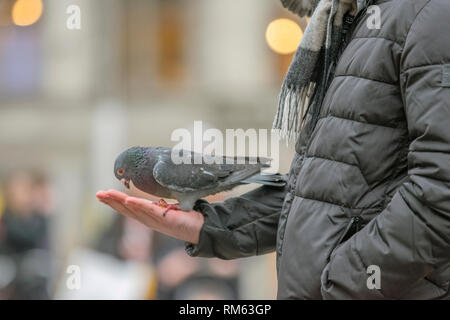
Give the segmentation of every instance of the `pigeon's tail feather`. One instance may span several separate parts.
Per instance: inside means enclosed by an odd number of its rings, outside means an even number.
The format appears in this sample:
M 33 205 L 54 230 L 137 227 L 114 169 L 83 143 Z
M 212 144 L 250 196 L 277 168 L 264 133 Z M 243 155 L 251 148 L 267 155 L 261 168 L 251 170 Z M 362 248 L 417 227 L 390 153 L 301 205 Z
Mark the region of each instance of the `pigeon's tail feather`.
M 261 168 L 266 168 L 270 167 L 270 164 L 272 160 L 271 158 L 261 157 L 251 157 L 248 156 L 244 157 L 234 157 L 233 159 L 234 163 L 256 164 L 261 164 Z
M 251 177 L 241 181 L 242 183 L 249 184 L 254 183 L 269 186 L 279 187 L 283 187 L 286 185 L 287 181 L 286 182 L 286 177 L 280 174 L 258 174 Z
M 267 168 L 271 166 L 271 162 L 272 160 L 271 158 L 259 157 L 258 158 L 258 162 L 261 163 L 263 168 Z

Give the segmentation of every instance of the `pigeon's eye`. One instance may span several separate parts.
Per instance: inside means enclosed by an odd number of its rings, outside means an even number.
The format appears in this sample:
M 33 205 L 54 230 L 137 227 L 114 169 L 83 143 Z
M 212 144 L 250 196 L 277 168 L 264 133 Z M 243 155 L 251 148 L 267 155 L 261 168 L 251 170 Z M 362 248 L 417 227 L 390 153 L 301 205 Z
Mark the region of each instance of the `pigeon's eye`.
M 123 169 L 120 169 L 117 171 L 118 175 L 122 175 L 124 173 Z

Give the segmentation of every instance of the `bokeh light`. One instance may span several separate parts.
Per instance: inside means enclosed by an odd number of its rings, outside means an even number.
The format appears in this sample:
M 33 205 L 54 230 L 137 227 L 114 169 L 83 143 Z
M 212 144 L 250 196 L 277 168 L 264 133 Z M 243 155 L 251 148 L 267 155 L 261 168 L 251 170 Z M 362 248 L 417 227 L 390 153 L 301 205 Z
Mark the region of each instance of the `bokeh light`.
M 16 25 L 21 26 L 28 26 L 34 24 L 41 17 L 43 9 L 42 0 L 17 0 L 13 7 L 12 11 L 12 15 L 13 21 Z
M 272 21 L 268 26 L 266 32 L 266 39 L 268 44 L 271 49 L 277 53 L 282 54 L 290 54 L 295 52 L 303 36 L 303 32 L 299 25 L 295 22 L 289 19 L 282 18 Z

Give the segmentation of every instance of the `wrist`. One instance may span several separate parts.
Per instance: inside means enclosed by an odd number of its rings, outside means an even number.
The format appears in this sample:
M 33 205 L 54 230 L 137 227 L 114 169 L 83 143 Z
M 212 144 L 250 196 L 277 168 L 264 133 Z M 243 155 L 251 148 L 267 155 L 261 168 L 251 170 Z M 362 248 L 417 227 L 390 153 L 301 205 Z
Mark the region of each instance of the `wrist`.
M 178 210 L 177 215 L 174 220 L 175 224 L 169 223 L 169 228 L 166 233 L 167 234 L 178 239 L 195 244 L 199 242 L 200 233 L 204 223 L 204 218 L 202 214 L 198 212 L 194 211 L 184 212 Z M 170 219 L 171 218 L 168 214 L 166 218 Z
M 200 213 L 196 211 L 192 211 L 196 216 L 196 218 L 192 220 L 192 224 L 191 228 L 192 232 L 188 232 L 187 234 L 189 237 L 185 240 L 194 244 L 198 244 L 199 240 L 200 233 L 204 223 L 204 216 Z

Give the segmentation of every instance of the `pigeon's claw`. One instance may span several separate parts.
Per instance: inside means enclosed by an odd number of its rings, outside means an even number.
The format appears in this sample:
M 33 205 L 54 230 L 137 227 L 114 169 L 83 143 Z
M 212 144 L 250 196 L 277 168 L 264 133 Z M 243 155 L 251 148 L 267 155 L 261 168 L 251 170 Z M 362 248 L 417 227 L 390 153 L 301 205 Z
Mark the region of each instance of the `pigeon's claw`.
M 163 217 L 165 217 L 167 212 L 170 210 L 180 210 L 179 205 L 177 204 L 168 204 L 164 199 L 160 199 L 157 204 L 159 206 L 166 209 L 163 214 Z
M 163 199 L 161 199 L 158 201 L 158 205 L 161 207 L 165 207 L 169 204 Z

